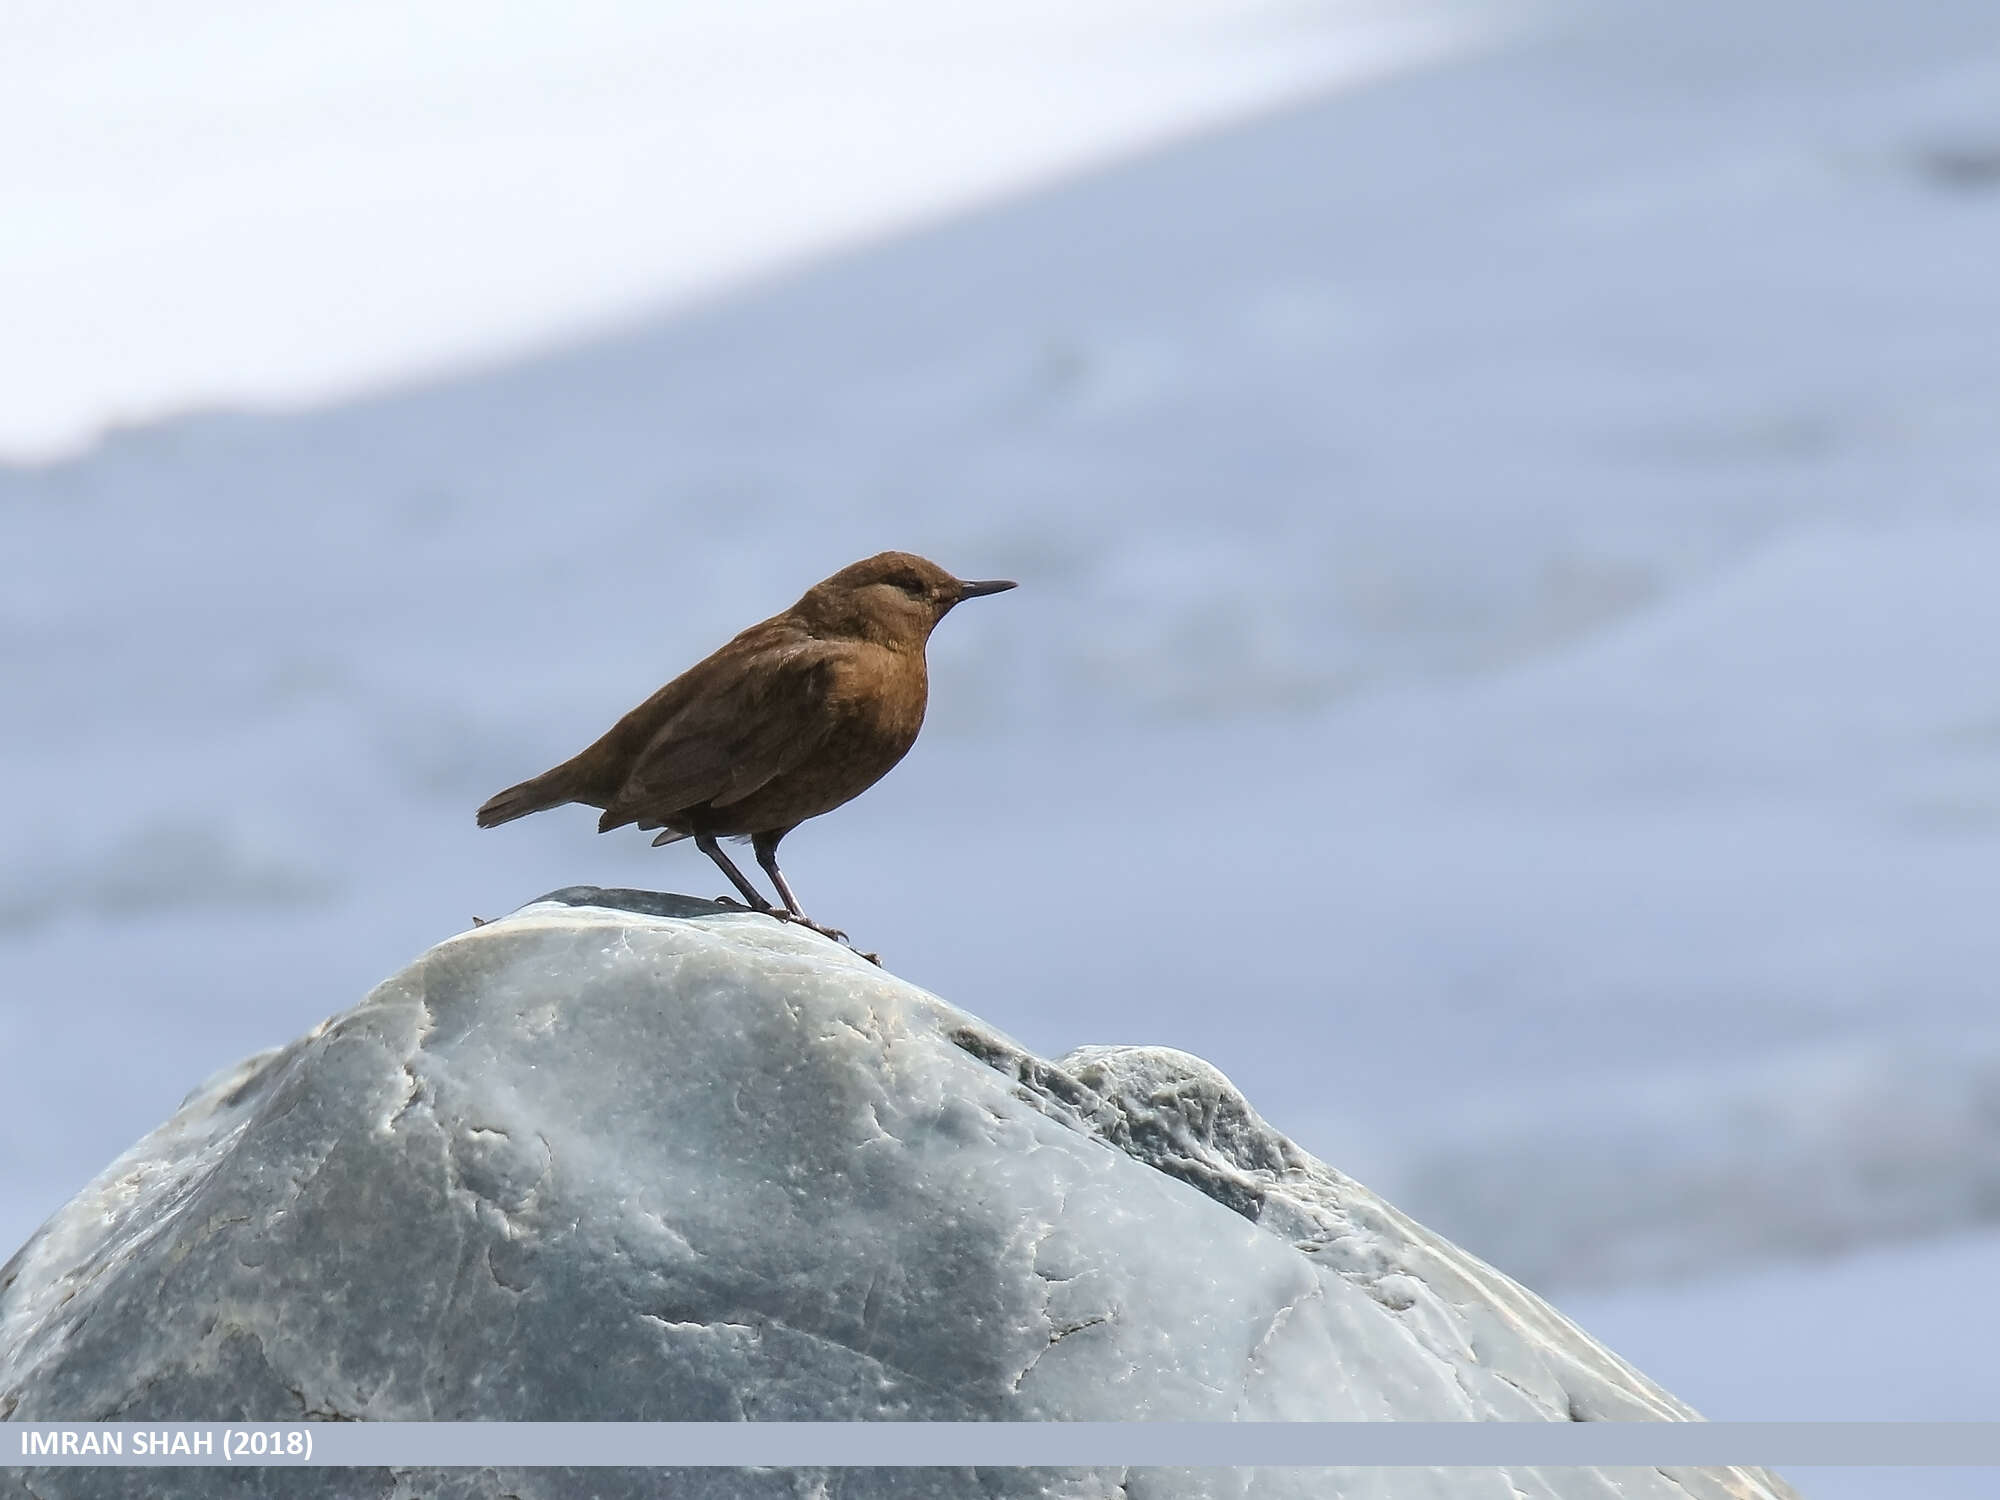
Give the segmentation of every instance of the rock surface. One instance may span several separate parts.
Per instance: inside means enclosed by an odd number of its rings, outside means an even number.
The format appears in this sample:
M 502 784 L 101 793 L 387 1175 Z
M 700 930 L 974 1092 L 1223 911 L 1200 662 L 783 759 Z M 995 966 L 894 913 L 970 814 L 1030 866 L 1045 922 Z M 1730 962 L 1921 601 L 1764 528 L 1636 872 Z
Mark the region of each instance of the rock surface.
M 1271 1130 L 1218 1071 L 1164 1047 L 1090 1047 L 1044 1062 L 980 1021 L 809 933 L 677 896 L 577 888 L 449 940 L 306 1037 L 219 1074 L 55 1216 L 0 1273 L 0 1418 L 29 1419 L 261 1418 L 633 1420 L 826 1419 L 1686 1420 L 1694 1414 L 1521 1288 Z M 685 1472 L 685 1492 L 724 1495 L 1206 1495 L 1789 1497 L 1791 1490 L 1762 1471 L 842 1471 L 830 1474 Z M 339 1493 L 654 1494 L 656 1473 L 350 1474 Z M 109 1494 L 119 1471 L 42 1470 L 37 1494 Z

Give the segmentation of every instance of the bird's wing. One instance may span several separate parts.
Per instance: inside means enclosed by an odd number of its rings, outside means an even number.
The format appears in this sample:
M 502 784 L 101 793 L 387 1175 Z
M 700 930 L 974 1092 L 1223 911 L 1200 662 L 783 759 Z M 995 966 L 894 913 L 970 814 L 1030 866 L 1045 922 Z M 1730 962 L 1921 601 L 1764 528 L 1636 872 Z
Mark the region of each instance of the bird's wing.
M 635 759 L 628 775 L 600 821 L 605 830 L 642 819 L 656 827 L 666 815 L 700 804 L 723 806 L 745 799 L 775 777 L 799 765 L 826 739 L 831 724 L 826 707 L 831 688 L 835 645 L 807 637 L 729 663 L 734 670 L 705 685 L 661 727 Z

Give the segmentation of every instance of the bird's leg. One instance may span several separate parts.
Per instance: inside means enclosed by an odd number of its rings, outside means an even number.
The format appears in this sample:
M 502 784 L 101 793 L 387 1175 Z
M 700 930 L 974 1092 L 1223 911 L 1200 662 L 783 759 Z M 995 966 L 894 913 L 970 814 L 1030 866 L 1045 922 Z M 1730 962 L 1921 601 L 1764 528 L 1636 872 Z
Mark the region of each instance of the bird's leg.
M 782 918 L 806 927 L 841 943 L 846 943 L 849 939 L 844 931 L 819 924 L 805 914 L 777 863 L 776 850 L 778 843 L 791 829 L 787 828 L 771 833 L 758 833 L 753 838 L 753 849 L 758 862 L 772 880 L 785 906 Z
M 772 909 L 769 902 L 755 888 L 728 857 L 712 834 L 698 833 L 695 837 L 696 846 L 718 866 L 742 895 L 746 903 L 752 910 L 769 913 Z

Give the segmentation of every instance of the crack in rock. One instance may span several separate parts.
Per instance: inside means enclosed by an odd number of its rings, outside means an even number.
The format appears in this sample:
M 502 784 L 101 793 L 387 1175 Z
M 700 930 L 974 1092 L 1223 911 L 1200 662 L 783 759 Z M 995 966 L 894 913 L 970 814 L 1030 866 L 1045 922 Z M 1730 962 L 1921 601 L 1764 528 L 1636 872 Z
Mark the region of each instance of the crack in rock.
M 1045 1345 L 1034 1353 L 1011 1383 L 1012 1392 L 1019 1393 L 1025 1380 L 1048 1352 L 1072 1335 L 1092 1327 L 1109 1325 L 1111 1318 L 1109 1314 L 1095 1314 L 1077 1320 L 1051 1324 Z

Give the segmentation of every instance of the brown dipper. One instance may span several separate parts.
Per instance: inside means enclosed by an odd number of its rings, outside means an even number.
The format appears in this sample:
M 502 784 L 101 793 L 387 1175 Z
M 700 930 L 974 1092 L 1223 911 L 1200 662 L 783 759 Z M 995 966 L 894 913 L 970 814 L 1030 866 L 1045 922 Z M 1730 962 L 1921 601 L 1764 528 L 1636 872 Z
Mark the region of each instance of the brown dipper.
M 655 845 L 688 838 L 721 868 L 749 906 L 844 941 L 846 935 L 806 917 L 776 861 L 776 846 L 799 823 L 841 806 L 873 785 L 906 754 L 919 732 L 927 704 L 926 642 L 938 621 L 960 601 L 1013 588 L 1012 581 L 963 582 L 923 557 L 887 551 L 845 568 L 812 588 L 791 608 L 750 628 L 660 689 L 577 756 L 488 800 L 477 813 L 482 828 L 571 802 L 602 808 L 600 832 L 635 823 L 643 830 L 662 829 Z M 724 852 L 717 839 L 747 836 L 785 906 L 777 913 Z

